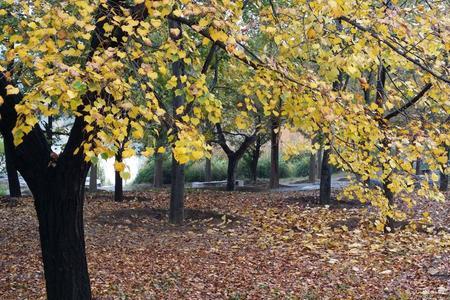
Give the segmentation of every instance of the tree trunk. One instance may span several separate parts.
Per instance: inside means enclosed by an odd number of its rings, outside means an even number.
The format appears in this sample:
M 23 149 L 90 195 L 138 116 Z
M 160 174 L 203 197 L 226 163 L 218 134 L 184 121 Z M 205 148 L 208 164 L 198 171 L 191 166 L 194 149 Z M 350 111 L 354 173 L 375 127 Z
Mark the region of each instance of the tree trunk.
M 389 186 L 391 184 L 391 180 L 389 176 L 385 179 L 385 180 L 383 184 L 383 192 L 388 202 L 389 207 L 393 208 L 394 200 L 394 195 Z M 392 232 L 394 228 L 394 219 L 391 217 L 387 216 L 386 223 L 384 230 L 387 234 L 387 232 Z
M 439 190 L 443 192 L 447 191 L 448 189 L 449 175 L 442 172 L 440 172 L 439 183 Z
M 321 147 L 318 151 L 317 156 L 317 179 L 319 179 L 320 181 L 321 176 L 321 172 L 322 160 L 323 152 L 322 145 Z
M 273 119 L 275 120 L 272 120 L 271 133 L 271 161 L 270 184 L 270 189 L 274 189 L 279 187 L 279 140 L 280 133 L 279 122 L 277 119 Z
M 238 163 L 238 159 L 236 157 L 232 156 L 228 156 L 227 178 L 227 183 L 226 190 L 229 191 L 233 191 L 235 190 L 236 172 L 236 168 Z
M 153 183 L 155 188 L 159 188 L 163 187 L 163 154 L 161 153 L 155 152 L 154 157 L 154 174 Z
M 12 139 L 4 139 L 4 144 L 5 158 L 6 168 L 8 180 L 9 189 L 9 193 L 11 197 L 21 197 L 21 191 L 19 179 L 17 170 L 15 165 L 14 156 L 14 145 Z
M 174 156 L 172 156 L 172 167 L 171 190 L 170 206 L 169 215 L 169 222 L 173 224 L 181 225 L 184 220 L 184 186 L 185 180 L 184 169 L 184 165 L 178 163 Z
M 416 159 L 415 174 L 417 175 L 421 175 L 421 159 L 419 158 Z
M 46 135 L 47 140 L 50 146 L 53 144 L 53 116 L 49 116 L 47 120 L 47 123 L 45 127 Z
M 309 169 L 309 182 L 313 183 L 315 182 L 317 167 L 317 161 L 316 159 L 317 155 L 315 154 L 310 154 Z
M 90 285 L 85 250 L 83 217 L 84 181 L 70 172 L 70 168 L 59 168 L 53 172 L 50 171 L 44 183 L 38 191 L 33 191 L 39 224 L 39 229 L 47 293 L 47 300 L 86 300 L 91 299 Z
M 320 200 L 319 200 L 321 204 L 330 204 L 331 202 L 331 167 L 329 163 L 329 158 L 331 150 L 329 149 L 324 149 L 322 160 L 321 172 L 320 187 Z
M 251 177 L 252 181 L 256 183 L 257 179 L 257 171 L 258 163 L 260 156 L 260 148 L 261 146 L 256 145 L 255 149 L 252 152 L 252 156 L 250 164 L 250 169 Z
M 205 181 L 207 182 L 212 181 L 212 174 L 211 159 L 207 158 L 205 160 Z
M 114 197 L 114 201 L 118 202 L 122 202 L 123 200 L 123 180 L 121 176 L 120 177 L 120 172 L 116 171 L 115 172 L 115 186 Z M 116 155 L 116 161 L 118 162 L 122 162 L 122 158 L 121 153 L 120 153 Z
M 98 165 L 96 164 L 92 164 L 94 165 L 91 165 L 90 175 L 89 186 L 89 192 L 96 192 L 97 190 L 98 169 Z

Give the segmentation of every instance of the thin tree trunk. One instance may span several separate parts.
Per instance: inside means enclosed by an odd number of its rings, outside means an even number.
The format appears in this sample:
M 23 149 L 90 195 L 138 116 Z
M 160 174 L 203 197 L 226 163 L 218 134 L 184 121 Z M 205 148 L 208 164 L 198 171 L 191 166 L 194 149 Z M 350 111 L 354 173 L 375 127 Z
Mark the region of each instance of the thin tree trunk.
M 179 225 L 183 223 L 184 219 L 184 195 L 185 189 L 184 185 L 185 181 L 184 169 L 184 165 L 178 163 L 178 162 L 173 155 L 172 160 L 172 167 L 171 190 L 171 194 L 169 216 L 169 221 L 170 223 Z
M 46 136 L 47 140 L 50 145 L 50 147 L 53 143 L 53 116 L 49 116 L 47 120 L 48 120 L 45 128 L 46 132 Z
M 171 194 L 169 216 L 169 222 L 173 224 L 182 224 L 184 220 L 184 190 L 185 186 L 184 165 L 178 163 L 173 155 L 172 157 L 172 167 L 171 190 Z M 185 75 L 185 67 L 183 59 L 172 63 L 172 73 L 177 79 L 177 89 L 180 90 L 185 86 L 181 79 L 181 77 Z M 170 30 L 170 38 L 177 44 L 182 37 L 182 27 L 180 21 L 169 20 L 169 29 L 177 29 L 175 30 Z M 184 105 L 185 100 L 183 95 L 178 95 L 173 98 L 172 106 L 175 113 L 178 108 Z M 178 48 L 182 50 L 182 46 L 179 43 Z M 174 116 L 179 120 L 180 116 Z M 174 128 L 175 133 L 178 131 Z
M 257 144 L 252 152 L 252 156 L 250 164 L 250 168 L 251 176 L 252 181 L 256 183 L 257 179 L 257 169 L 260 156 L 260 149 L 261 145 L 259 144 Z
M 419 158 L 416 159 L 415 174 L 417 175 L 421 175 L 421 159 Z
M 154 157 L 154 173 L 153 184 L 155 188 L 159 188 L 163 187 L 163 154 L 161 153 L 155 152 Z
M 319 200 L 321 204 L 330 204 L 331 202 L 331 167 L 329 163 L 329 158 L 331 150 L 329 149 L 324 149 L 322 160 L 321 172 L 320 187 L 320 200 Z
M 206 158 L 205 161 L 205 181 L 207 182 L 212 181 L 212 173 L 211 160 L 210 158 Z
M 233 191 L 235 190 L 236 172 L 236 168 L 238 163 L 238 159 L 236 157 L 232 156 L 228 156 L 227 178 L 227 183 L 226 190 L 229 191 Z
M 116 171 L 115 172 L 115 184 L 114 201 L 118 202 L 122 202 L 123 200 L 123 180 L 121 176 L 120 177 L 120 172 Z M 116 161 L 118 162 L 122 162 L 122 158 L 121 153 L 118 153 L 116 156 Z
M 272 120 L 271 131 L 271 161 L 270 184 L 270 189 L 274 189 L 279 187 L 279 179 L 280 175 L 279 172 L 279 139 L 280 133 L 279 122 L 277 119 L 273 119 L 275 120 Z
M 97 190 L 98 169 L 98 165 L 96 164 L 92 164 L 91 166 L 90 173 L 89 190 L 89 192 L 96 192 Z
M 4 144 L 5 158 L 6 168 L 8 180 L 9 189 L 9 193 L 11 197 L 21 197 L 21 191 L 19 179 L 17 170 L 15 165 L 14 156 L 14 145 L 12 140 L 8 139 L 4 139 Z
M 309 170 L 309 182 L 313 183 L 315 182 L 317 167 L 317 158 L 316 160 L 317 155 L 312 153 L 311 155 L 310 153 Z
M 439 190 L 443 192 L 448 191 L 449 175 L 442 172 L 440 172 L 439 183 Z

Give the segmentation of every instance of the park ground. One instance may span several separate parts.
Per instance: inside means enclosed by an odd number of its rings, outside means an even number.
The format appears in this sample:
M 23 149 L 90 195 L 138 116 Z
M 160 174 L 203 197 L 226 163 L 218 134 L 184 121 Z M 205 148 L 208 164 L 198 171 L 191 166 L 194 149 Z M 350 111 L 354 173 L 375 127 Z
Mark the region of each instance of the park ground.
M 111 194 L 106 192 L 88 194 L 85 207 L 85 229 L 89 268 L 94 299 L 343 299 L 450 299 L 450 206 L 446 203 L 423 203 L 410 213 L 414 225 L 400 224 L 394 233 L 384 234 L 376 231 L 372 225 L 377 214 L 372 207 L 353 202 L 336 202 L 329 206 L 316 205 L 318 191 L 276 192 L 263 191 L 251 192 L 232 192 L 200 190 L 188 190 L 186 204 L 186 224 L 180 227 L 168 225 L 166 215 L 169 195 L 167 190 L 154 191 L 127 192 L 123 203 L 113 203 Z M 45 299 L 45 292 L 37 229 L 37 222 L 31 198 L 23 198 L 15 203 L 5 198 L 0 201 L 0 299 Z M 434 225 L 424 224 L 423 214 L 429 210 Z

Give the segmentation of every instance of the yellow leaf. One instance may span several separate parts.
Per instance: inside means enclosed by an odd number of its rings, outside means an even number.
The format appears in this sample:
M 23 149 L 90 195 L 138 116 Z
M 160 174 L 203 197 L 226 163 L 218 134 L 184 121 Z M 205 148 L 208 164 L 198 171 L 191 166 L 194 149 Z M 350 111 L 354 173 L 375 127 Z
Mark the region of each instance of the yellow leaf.
M 142 156 L 143 155 L 146 157 L 152 156 L 153 155 L 155 151 L 154 152 L 154 148 L 148 147 L 147 146 L 144 152 L 142 152 Z
M 7 95 L 15 95 L 19 93 L 19 89 L 18 88 L 11 85 L 7 85 L 6 87 L 7 93 Z
M 159 147 L 157 150 L 157 152 L 161 154 L 164 153 L 165 153 L 165 148 L 163 147 Z
M 117 162 L 117 160 L 114 164 L 114 166 L 115 170 L 119 172 L 123 172 L 125 168 L 125 164 L 122 162 Z
M 105 32 L 109 33 L 107 32 L 112 32 L 112 31 L 114 27 L 114 26 L 108 23 L 106 23 L 103 25 L 103 30 L 104 28 Z
M 161 26 L 161 20 L 157 19 L 151 19 L 150 22 L 151 23 L 153 27 L 158 28 Z

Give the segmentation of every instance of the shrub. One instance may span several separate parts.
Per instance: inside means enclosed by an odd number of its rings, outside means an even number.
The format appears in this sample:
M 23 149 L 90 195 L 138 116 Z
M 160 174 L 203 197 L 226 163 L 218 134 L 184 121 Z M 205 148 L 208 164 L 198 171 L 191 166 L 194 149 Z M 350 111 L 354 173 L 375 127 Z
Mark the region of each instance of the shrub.
M 205 164 L 204 159 L 200 161 L 194 162 L 186 164 L 185 169 L 185 178 L 186 182 L 203 181 L 205 177 Z M 154 175 L 154 159 L 150 159 L 139 171 L 137 176 L 134 182 L 135 184 L 144 183 L 152 183 Z M 212 180 L 226 180 L 227 161 L 221 158 L 213 158 L 211 167 L 212 171 Z M 168 154 L 164 159 L 163 166 L 163 184 L 170 184 L 171 180 L 171 158 Z
M 309 154 L 302 154 L 293 158 L 289 161 L 292 166 L 292 175 L 295 177 L 303 177 L 308 176 L 309 172 Z

